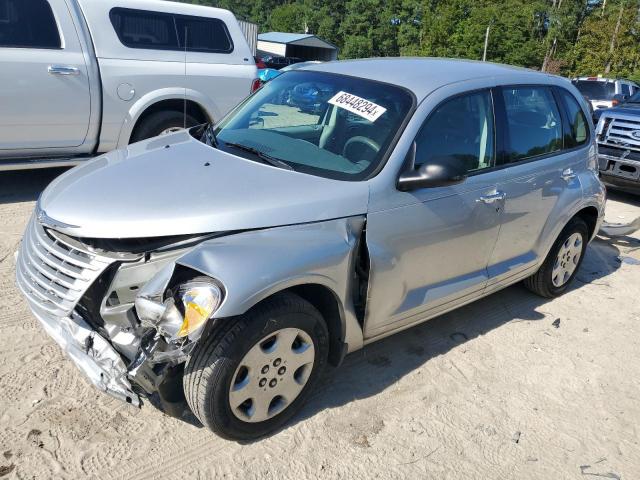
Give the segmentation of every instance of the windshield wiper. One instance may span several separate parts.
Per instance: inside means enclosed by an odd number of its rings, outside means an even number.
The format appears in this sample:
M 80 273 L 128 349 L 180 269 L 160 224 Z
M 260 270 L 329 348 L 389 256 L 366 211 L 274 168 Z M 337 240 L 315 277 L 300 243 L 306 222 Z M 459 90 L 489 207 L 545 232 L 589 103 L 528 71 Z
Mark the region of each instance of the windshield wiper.
M 209 123 L 205 129 L 204 131 L 204 135 L 203 136 L 207 145 L 216 148 L 218 147 L 218 142 L 215 135 L 213 125 L 213 123 Z
M 224 145 L 242 150 L 251 153 L 255 155 L 264 162 L 274 166 L 293 171 L 295 170 L 291 165 L 286 162 L 282 160 L 272 156 L 252 147 L 242 144 L 229 142 L 225 142 Z

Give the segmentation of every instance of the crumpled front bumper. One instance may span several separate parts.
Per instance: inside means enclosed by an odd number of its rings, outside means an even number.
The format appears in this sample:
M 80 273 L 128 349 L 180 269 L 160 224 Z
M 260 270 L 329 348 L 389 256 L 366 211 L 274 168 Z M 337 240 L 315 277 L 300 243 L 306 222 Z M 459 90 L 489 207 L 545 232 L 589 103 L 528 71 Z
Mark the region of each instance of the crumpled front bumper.
M 76 365 L 97 388 L 114 397 L 140 407 L 140 397 L 133 390 L 127 376 L 127 367 L 119 353 L 85 321 L 75 311 L 68 317 L 55 317 L 30 304 L 32 312 L 42 325 L 47 333 L 59 344 Z

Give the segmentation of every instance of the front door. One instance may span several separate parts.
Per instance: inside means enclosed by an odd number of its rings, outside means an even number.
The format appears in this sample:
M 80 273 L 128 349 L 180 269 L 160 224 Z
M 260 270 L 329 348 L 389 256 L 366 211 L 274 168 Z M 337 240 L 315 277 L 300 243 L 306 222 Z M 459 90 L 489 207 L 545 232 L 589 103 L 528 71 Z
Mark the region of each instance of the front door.
M 91 109 L 88 73 L 79 39 L 65 0 L 0 0 L 0 83 L 2 87 L 0 95 L 0 150 L 48 149 L 76 147 L 82 145 L 87 134 Z
M 370 274 L 365 329 L 365 337 L 370 338 L 421 321 L 481 293 L 487 282 L 487 265 L 498 235 L 502 204 L 497 188 L 504 172 L 495 168 L 495 134 L 492 95 L 488 89 L 455 97 L 444 102 L 428 117 L 416 139 L 416 166 L 440 156 L 451 156 L 466 164 L 469 176 L 463 183 L 452 186 L 419 189 L 411 192 L 396 191 L 391 194 L 406 197 L 404 206 L 387 210 L 369 212 L 366 235 L 370 258 Z

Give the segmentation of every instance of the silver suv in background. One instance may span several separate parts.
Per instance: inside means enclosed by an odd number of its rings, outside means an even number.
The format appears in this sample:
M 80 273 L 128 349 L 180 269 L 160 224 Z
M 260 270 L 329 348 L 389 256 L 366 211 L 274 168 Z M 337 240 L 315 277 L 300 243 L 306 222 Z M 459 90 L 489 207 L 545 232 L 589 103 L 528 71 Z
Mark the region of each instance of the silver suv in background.
M 270 81 L 216 126 L 202 126 L 145 141 L 107 154 L 60 176 L 42 193 L 17 255 L 17 282 L 35 316 L 99 389 L 134 404 L 157 392 L 181 392 L 200 422 L 226 438 L 249 440 L 276 431 L 296 413 L 328 364 L 338 366 L 347 353 L 523 280 L 530 290 L 548 298 L 567 291 L 604 216 L 605 190 L 598 178 L 595 138 L 584 101 L 568 81 L 558 77 L 495 64 L 439 59 L 373 59 L 320 64 L 284 73 Z M 305 112 L 309 96 L 316 95 L 320 108 Z
M 227 10 L 156 0 L 0 0 L 0 170 L 74 164 L 94 155 L 186 126 L 219 120 L 256 87 L 257 70 L 247 42 L 233 14 Z
M 590 77 L 579 77 L 572 80 L 574 85 L 591 105 L 594 112 L 600 109 L 605 109 L 613 107 L 624 101 L 639 90 L 640 88 L 636 83 L 629 80 L 612 78 L 606 78 L 595 76 Z

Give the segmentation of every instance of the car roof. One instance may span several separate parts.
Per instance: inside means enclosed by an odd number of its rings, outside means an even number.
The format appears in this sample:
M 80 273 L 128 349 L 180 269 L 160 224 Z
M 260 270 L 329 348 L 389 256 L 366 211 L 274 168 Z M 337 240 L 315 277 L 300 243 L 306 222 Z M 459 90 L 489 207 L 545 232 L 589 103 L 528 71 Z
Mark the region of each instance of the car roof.
M 506 77 L 517 74 L 520 82 L 524 77 L 532 77 L 526 81 L 534 83 L 550 83 L 541 81 L 552 76 L 550 75 L 523 68 L 493 63 L 468 60 L 436 58 L 423 58 L 403 57 L 399 58 L 378 58 L 336 61 L 309 66 L 305 66 L 302 70 L 320 71 L 360 77 L 401 86 L 411 90 L 418 99 L 422 99 L 439 87 L 453 83 L 485 77 Z

